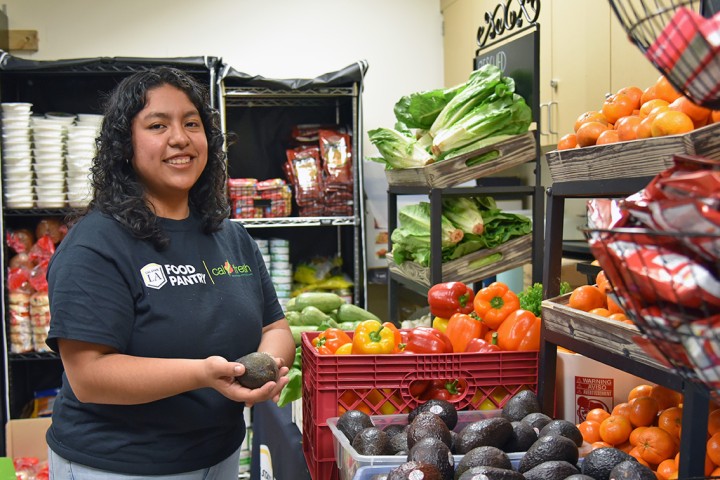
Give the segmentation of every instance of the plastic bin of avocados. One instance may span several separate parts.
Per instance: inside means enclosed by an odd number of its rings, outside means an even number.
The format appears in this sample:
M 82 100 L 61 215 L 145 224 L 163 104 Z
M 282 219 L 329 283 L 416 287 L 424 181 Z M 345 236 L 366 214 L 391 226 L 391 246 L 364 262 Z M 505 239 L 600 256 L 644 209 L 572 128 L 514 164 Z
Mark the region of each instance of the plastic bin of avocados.
M 327 424 L 333 435 L 333 439 L 337 464 L 340 473 L 339 480 L 356 480 L 360 478 L 367 480 L 374 474 L 388 472 L 393 468 L 405 462 L 407 458 L 405 455 L 379 455 L 375 456 L 361 455 L 354 449 L 347 438 L 337 427 L 338 417 L 327 418 Z M 458 412 L 458 422 L 454 429 L 458 433 L 468 424 L 487 418 L 500 416 L 501 410 L 471 410 Z M 403 425 L 407 424 L 407 414 L 399 414 L 395 415 L 371 415 L 371 419 L 374 425 L 381 429 L 391 424 L 398 424 Z M 516 469 L 524 452 L 508 453 L 512 464 Z M 369 469 L 363 472 L 364 477 L 358 477 L 364 467 L 376 467 L 376 471 L 371 474 Z M 464 455 L 454 455 L 455 465 L 459 463 Z

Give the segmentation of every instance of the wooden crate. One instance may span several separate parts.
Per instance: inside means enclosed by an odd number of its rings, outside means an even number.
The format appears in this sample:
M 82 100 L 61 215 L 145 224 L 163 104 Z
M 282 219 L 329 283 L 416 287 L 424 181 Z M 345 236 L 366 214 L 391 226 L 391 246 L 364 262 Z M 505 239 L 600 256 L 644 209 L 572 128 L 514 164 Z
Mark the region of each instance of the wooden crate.
M 684 134 L 622 142 L 604 145 L 552 151 L 546 154 L 546 158 L 553 182 L 612 179 L 633 176 L 653 176 L 672 166 L 674 154 L 701 155 L 708 158 L 720 160 L 720 122 Z
M 660 369 L 669 369 L 669 364 L 649 355 L 639 344 L 647 344 L 639 329 L 634 325 L 624 323 L 569 307 L 568 303 L 571 293 L 542 301 L 542 318 L 545 328 L 550 331 L 563 334 L 581 341 L 593 344 L 608 351 L 651 366 Z
M 447 160 L 434 163 L 424 167 L 387 170 L 385 171 L 387 180 L 390 185 L 403 186 L 416 186 L 434 188 L 445 188 L 481 178 L 530 161 L 536 159 L 536 145 L 535 138 L 532 132 L 513 136 L 460 156 Z M 498 151 L 500 156 L 492 160 L 469 166 L 472 160 L 491 151 Z
M 442 282 L 457 281 L 469 284 L 531 262 L 532 258 L 532 234 L 527 234 L 509 241 L 497 247 L 490 249 L 483 249 L 442 264 Z M 427 287 L 431 287 L 430 268 L 422 266 L 415 262 L 405 262 L 400 265 L 395 263 L 391 253 L 386 254 L 389 270 L 394 273 Z M 486 265 L 480 266 L 485 258 L 499 252 L 503 255 L 501 260 Z

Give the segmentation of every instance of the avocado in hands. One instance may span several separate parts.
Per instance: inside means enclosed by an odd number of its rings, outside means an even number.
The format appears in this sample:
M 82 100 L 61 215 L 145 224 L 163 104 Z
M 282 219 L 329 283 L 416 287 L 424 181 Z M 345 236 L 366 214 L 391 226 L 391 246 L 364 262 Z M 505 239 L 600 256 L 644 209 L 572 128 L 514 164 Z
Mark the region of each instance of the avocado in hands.
M 253 352 L 236 360 L 236 362 L 243 364 L 245 367 L 245 372 L 234 379 L 244 387 L 251 389 L 256 389 L 261 387 L 271 381 L 276 381 L 279 373 L 277 365 L 274 358 L 267 353 L 259 352 Z

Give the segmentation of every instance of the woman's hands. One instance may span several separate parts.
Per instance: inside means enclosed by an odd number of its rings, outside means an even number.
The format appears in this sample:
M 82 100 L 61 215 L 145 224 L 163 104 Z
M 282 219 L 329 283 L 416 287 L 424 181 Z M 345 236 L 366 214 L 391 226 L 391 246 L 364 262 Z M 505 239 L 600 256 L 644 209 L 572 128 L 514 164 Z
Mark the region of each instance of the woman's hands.
M 260 388 L 254 389 L 245 388 L 236 381 L 235 377 L 245 373 L 245 368 L 242 364 L 235 362 L 230 362 L 219 356 L 213 356 L 205 359 L 205 373 L 209 387 L 213 388 L 226 397 L 234 401 L 243 402 L 249 407 L 255 404 L 271 399 L 277 403 L 281 391 L 289 381 L 287 376 L 289 369 L 284 364 L 283 359 L 274 357 L 279 372 L 277 381 L 268 382 Z

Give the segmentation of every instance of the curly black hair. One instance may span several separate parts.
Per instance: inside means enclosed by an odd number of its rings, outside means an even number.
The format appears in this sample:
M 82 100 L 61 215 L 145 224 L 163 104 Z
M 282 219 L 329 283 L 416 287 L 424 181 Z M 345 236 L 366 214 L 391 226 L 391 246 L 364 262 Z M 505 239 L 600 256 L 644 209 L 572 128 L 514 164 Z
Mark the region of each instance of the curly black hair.
M 131 125 L 134 118 L 146 105 L 148 91 L 168 84 L 183 91 L 199 111 L 208 142 L 208 159 L 206 167 L 189 193 L 189 210 L 202 219 L 204 233 L 209 233 L 219 230 L 223 220 L 229 216 L 230 210 L 225 190 L 227 176 L 226 157 L 223 147 L 224 137 L 220 126 L 219 113 L 210 106 L 208 90 L 190 75 L 175 68 L 160 66 L 125 77 L 110 94 L 105 103 L 103 124 L 96 140 L 97 153 L 92 162 L 91 171 L 92 198 L 87 208 L 79 214 L 76 220 L 95 209 L 110 215 L 130 230 L 135 237 L 150 241 L 158 251 L 168 247 L 169 239 L 145 199 L 145 188 L 132 167 L 131 160 L 134 155 L 131 136 Z

